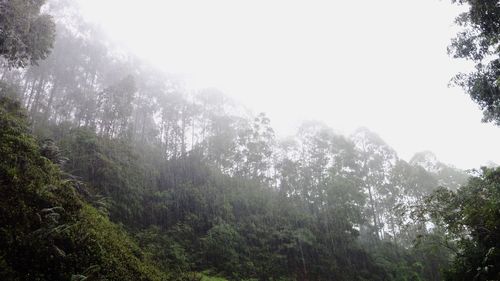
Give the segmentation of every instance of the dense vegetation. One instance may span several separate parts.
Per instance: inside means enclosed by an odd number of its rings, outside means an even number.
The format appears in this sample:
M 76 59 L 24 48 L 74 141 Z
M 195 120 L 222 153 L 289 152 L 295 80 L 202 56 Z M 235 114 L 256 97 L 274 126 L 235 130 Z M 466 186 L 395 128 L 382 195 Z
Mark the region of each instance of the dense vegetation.
M 0 99 L 0 153 L 2 157 L 0 164 L 0 186 L 2 193 L 0 200 L 0 279 L 5 280 L 84 280 L 91 278 L 95 280 L 162 280 L 162 273 L 145 262 L 145 255 L 140 249 L 124 232 L 121 228 L 109 222 L 108 218 L 91 205 L 92 201 L 81 200 L 82 184 L 62 173 L 54 162 L 55 151 L 46 148 L 40 148 L 36 141 L 28 132 L 25 116 L 17 103 L 4 99 Z
M 50 1 L 45 8 L 53 17 L 39 11 L 44 1 L 3 1 L 1 20 L 0 48 L 4 66 L 1 70 L 0 97 L 0 280 L 192 280 L 225 278 L 231 280 L 444 280 L 490 280 L 499 278 L 498 228 L 500 170 L 484 168 L 467 181 L 469 174 L 439 162 L 430 152 L 420 152 L 407 163 L 376 134 L 363 127 L 350 136 L 343 136 L 319 122 L 304 122 L 295 136 L 284 139 L 276 138 L 269 119 L 262 113 L 254 116 L 215 89 L 187 92 L 180 81 L 122 53 L 82 19 L 69 1 Z M 44 32 L 15 27 L 28 22 L 26 18 L 44 22 Z M 470 14 L 480 18 L 482 10 L 473 5 Z M 24 46 L 22 52 L 14 51 L 17 45 Z M 21 43 L 8 38 L 24 38 Z M 28 46 L 25 42 L 39 42 Z
M 440 189 L 426 199 L 425 208 L 421 209 L 424 213 L 433 217 L 436 224 L 446 229 L 446 241 L 452 241 L 447 245 L 456 255 L 453 265 L 447 271 L 447 280 L 500 280 L 500 273 L 498 269 L 500 264 L 500 252 L 498 251 L 500 219 L 499 213 L 500 207 L 500 168 L 493 169 L 483 168 L 478 174 L 470 179 L 467 185 L 463 186 L 456 193 L 445 189 Z

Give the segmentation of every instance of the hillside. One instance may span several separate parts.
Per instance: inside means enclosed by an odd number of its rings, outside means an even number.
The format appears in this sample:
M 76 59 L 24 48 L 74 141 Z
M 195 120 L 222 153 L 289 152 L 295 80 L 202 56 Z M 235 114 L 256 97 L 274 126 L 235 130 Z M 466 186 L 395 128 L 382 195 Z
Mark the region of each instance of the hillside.
M 350 281 L 495 280 L 500 278 L 499 226 L 500 192 L 500 167 L 464 171 L 442 162 L 430 151 L 419 152 L 407 161 L 378 134 L 367 128 L 359 128 L 350 135 L 344 135 L 320 121 L 306 121 L 298 124 L 296 132 L 289 136 L 277 135 L 270 118 L 264 113 L 254 114 L 216 88 L 191 89 L 175 75 L 165 73 L 121 49 L 105 37 L 100 29 L 85 20 L 73 2 L 64 0 L 38 1 L 17 0 L 0 2 L 0 280 L 33 281 L 133 280 L 192 281 L 244 280 L 251 281 L 305 281 L 346 280 Z M 473 75 L 457 77 L 475 99 L 486 98 L 490 104 L 481 104 L 486 121 L 496 122 L 495 109 L 498 79 L 483 69 L 489 76 L 482 80 Z M 492 55 L 487 43 L 499 40 L 489 28 L 499 22 L 480 15 L 495 15 L 499 5 L 478 6 L 469 0 L 472 9 L 458 20 L 470 21 L 478 34 L 484 26 L 488 27 L 481 51 Z M 466 45 L 480 37 L 475 37 L 466 42 L 454 41 L 450 50 L 459 47 L 461 57 L 475 48 Z
M 51 150 L 40 148 L 35 138 L 29 133 L 26 117 L 18 103 L 2 98 L 0 102 L 0 153 L 2 157 L 0 168 L 0 189 L 2 193 L 0 200 L 0 276 L 3 280 L 164 280 L 164 274 L 149 264 L 144 253 L 120 227 L 110 222 L 106 215 L 93 206 L 93 202 L 85 200 L 81 193 L 86 191 L 84 184 L 61 171 Z

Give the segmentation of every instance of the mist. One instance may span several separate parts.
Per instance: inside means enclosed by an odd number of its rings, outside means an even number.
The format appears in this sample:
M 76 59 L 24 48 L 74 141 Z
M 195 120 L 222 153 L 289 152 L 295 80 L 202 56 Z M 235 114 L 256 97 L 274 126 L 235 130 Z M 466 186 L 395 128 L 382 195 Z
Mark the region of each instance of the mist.
M 315 281 L 336 280 L 359 281 L 445 281 L 500 280 L 500 191 L 500 155 L 496 146 L 500 141 L 500 6 L 497 0 L 471 1 L 397 0 L 375 1 L 186 1 L 0 0 L 0 280 L 75 281 L 233 281 Z
M 350 134 L 360 127 L 368 127 L 379 134 L 398 151 L 401 157 L 408 160 L 417 152 L 430 150 L 445 162 L 464 169 L 476 168 L 489 162 L 500 163 L 500 158 L 491 152 L 500 140 L 500 133 L 493 125 L 480 123 L 481 111 L 458 87 L 449 87 L 450 80 L 458 73 L 471 71 L 474 65 L 464 60 L 455 60 L 447 54 L 447 47 L 460 28 L 453 21 L 466 8 L 443 1 L 426 0 L 422 1 L 345 2 L 317 1 L 254 1 L 247 3 L 228 1 L 181 1 L 163 2 L 151 1 L 138 5 L 133 1 L 80 1 L 86 19 L 101 26 L 108 36 L 138 56 L 165 71 L 182 77 L 188 88 L 195 89 L 214 87 L 256 113 L 265 112 L 269 116 L 278 135 L 285 136 L 292 135 L 303 120 L 317 120 L 325 123 L 343 134 Z M 119 14 L 108 16 L 118 5 L 121 9 Z M 471 146 L 478 147 L 473 152 L 465 148 Z

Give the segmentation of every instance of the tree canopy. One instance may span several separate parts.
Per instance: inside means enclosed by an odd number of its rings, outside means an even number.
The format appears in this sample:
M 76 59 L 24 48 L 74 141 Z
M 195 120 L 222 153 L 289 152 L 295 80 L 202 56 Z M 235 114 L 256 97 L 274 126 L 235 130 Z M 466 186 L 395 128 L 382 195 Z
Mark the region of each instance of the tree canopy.
M 0 55 L 5 61 L 0 80 L 0 280 L 197 280 L 360 280 L 491 280 L 500 278 L 500 256 L 498 252 L 500 168 L 484 168 L 471 174 L 441 162 L 429 151 L 419 152 L 407 162 L 380 136 L 366 128 L 360 128 L 350 135 L 343 135 L 319 121 L 302 122 L 294 135 L 287 137 L 276 136 L 270 118 L 264 113 L 253 114 L 216 89 L 187 90 L 182 81 L 130 56 L 124 56 L 93 26 L 87 23 L 65 2 L 44 9 L 44 1 L 0 1 Z M 457 20 L 465 29 L 452 43 L 449 50 L 454 56 L 474 60 L 477 72 L 459 75 L 456 80 L 485 110 L 485 120 L 500 123 L 498 88 L 498 4 L 493 1 L 455 1 L 471 8 Z
M 480 1 L 472 0 L 454 0 L 453 2 L 463 5 L 465 4 L 470 8 L 455 20 L 463 29 L 452 42 L 449 48 L 449 52 L 456 58 L 461 58 L 473 61 L 475 64 L 475 70 L 470 73 L 462 73 L 457 75 L 454 80 L 456 84 L 460 85 L 480 107 L 484 113 L 483 122 L 492 122 L 500 126 L 500 6 L 497 0 L 484 0 Z
M 5 59 L 8 66 L 19 67 L 24 67 L 30 64 L 35 64 L 39 61 L 45 59 L 49 54 L 54 42 L 55 34 L 55 26 L 51 16 L 45 13 L 40 13 L 45 0 L 37 0 L 33 1 L 27 0 L 8 0 L 0 2 L 0 55 Z

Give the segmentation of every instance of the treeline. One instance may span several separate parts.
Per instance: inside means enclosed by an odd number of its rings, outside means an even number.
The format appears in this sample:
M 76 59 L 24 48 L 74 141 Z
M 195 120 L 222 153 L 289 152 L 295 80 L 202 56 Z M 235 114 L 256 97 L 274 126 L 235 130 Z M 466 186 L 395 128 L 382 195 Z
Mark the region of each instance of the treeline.
M 285 139 L 276 139 L 270 120 L 262 113 L 254 117 L 214 88 L 187 93 L 180 81 L 152 69 L 114 48 L 95 28 L 85 23 L 68 2 L 49 2 L 57 27 L 57 35 L 51 55 L 36 66 L 25 69 L 11 70 L 3 68 L 2 80 L 18 88 L 19 99 L 29 113 L 32 129 L 41 136 L 51 134 L 43 131 L 50 125 L 65 128 L 85 128 L 106 139 L 118 139 L 136 146 L 153 146 L 163 161 L 176 161 L 189 155 L 196 156 L 227 175 L 248 179 L 270 187 L 291 198 L 296 198 L 316 207 L 327 204 L 326 191 L 334 178 L 342 178 L 350 182 L 356 192 L 368 196 L 355 204 L 370 218 L 370 231 L 379 238 L 390 237 L 397 239 L 398 233 L 394 208 L 398 204 L 422 198 L 438 185 L 454 189 L 467 178 L 464 173 L 431 159 L 425 159 L 426 153 L 417 155 L 408 163 L 398 158 L 397 153 L 375 134 L 364 128 L 347 138 L 320 123 L 310 122 L 303 123 L 295 136 Z
M 252 115 L 214 88 L 188 93 L 181 81 L 158 71 L 123 52 L 82 19 L 69 1 L 50 1 L 46 9 L 55 17 L 55 39 L 51 55 L 32 66 L 20 69 L 3 53 L 5 65 L 1 70 L 0 96 L 4 98 L 3 108 L 11 107 L 5 98 L 18 100 L 25 109 L 31 131 L 38 137 L 40 148 L 33 147 L 28 154 L 42 153 L 41 159 L 50 159 L 74 184 L 75 196 L 93 211 L 123 226 L 117 232 L 134 237 L 123 247 L 131 247 L 139 268 L 129 280 L 196 279 L 201 275 L 185 273 L 196 272 L 238 280 L 440 280 L 456 254 L 458 236 L 450 237 L 451 216 L 444 223 L 438 208 L 430 208 L 436 194 L 451 194 L 467 181 L 468 174 L 440 162 L 429 152 L 418 153 L 408 162 L 400 159 L 395 151 L 378 136 L 367 129 L 360 129 L 350 136 L 343 136 L 319 122 L 303 122 L 295 136 L 283 139 L 277 138 L 265 114 Z M 122 252 L 113 250 L 107 258 L 68 267 L 37 269 L 51 274 L 38 274 L 37 280 L 62 280 L 91 268 L 99 278 L 109 278 L 115 264 L 107 262 Z M 11 245 L 7 253 L 1 252 L 0 266 L 26 275 L 15 255 L 19 245 Z M 22 236 L 11 226 L 18 216 L 27 215 L 22 210 L 5 223 L 11 236 L 26 239 L 36 226 L 23 230 L 27 236 Z M 72 201 L 52 202 L 41 206 L 24 199 L 32 214 Z M 14 159 L 21 150 L 4 139 L 5 153 Z M 10 180 L 19 174 L 5 174 L 1 188 L 11 187 Z M 66 254 L 86 246 L 83 242 L 71 248 L 56 247 Z M 87 218 L 73 215 L 75 222 Z M 15 198 L 15 192 L 11 192 L 5 199 Z M 6 204 L 5 212 L 16 207 Z M 14 163 L 6 163 L 5 172 Z

